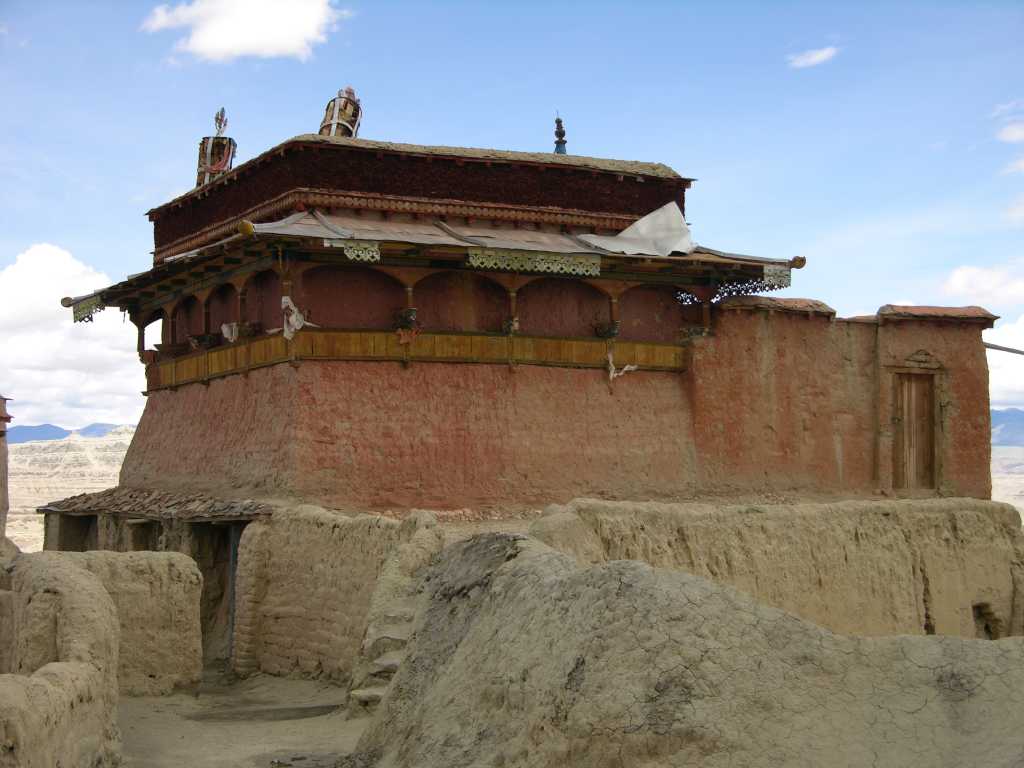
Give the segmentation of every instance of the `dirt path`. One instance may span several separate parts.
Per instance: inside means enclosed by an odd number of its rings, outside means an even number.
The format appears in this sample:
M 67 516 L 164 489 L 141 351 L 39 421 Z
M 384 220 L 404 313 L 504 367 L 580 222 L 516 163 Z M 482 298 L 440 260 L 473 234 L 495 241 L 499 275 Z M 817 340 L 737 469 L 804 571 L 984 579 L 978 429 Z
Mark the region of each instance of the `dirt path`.
M 124 768 L 280 768 L 325 768 L 353 749 L 368 720 L 345 720 L 339 707 L 345 700 L 345 689 L 314 681 L 259 676 L 232 684 L 217 682 L 203 684 L 198 695 L 182 694 L 164 697 L 124 697 L 119 707 L 119 720 L 124 742 Z

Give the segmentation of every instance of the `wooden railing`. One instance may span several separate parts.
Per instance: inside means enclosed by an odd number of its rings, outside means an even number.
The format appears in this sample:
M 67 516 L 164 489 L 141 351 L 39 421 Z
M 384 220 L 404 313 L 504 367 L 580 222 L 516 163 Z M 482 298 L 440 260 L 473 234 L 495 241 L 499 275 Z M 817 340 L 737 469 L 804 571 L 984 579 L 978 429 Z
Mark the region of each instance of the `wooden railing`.
M 607 369 L 610 350 L 616 369 L 632 364 L 642 370 L 681 371 L 686 370 L 686 346 L 676 344 L 577 338 L 561 338 L 460 333 L 421 333 L 404 345 L 396 332 L 386 331 L 302 330 L 290 342 L 279 334 L 243 340 L 235 343 L 152 364 L 147 371 L 148 389 L 152 391 L 242 373 L 256 368 L 297 360 L 346 360 L 514 364 Z

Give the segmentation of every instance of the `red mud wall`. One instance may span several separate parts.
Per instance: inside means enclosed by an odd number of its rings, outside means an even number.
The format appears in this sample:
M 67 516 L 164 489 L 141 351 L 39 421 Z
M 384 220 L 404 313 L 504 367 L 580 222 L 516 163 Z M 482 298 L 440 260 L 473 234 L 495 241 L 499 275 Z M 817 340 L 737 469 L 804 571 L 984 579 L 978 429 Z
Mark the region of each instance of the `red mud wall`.
M 713 335 L 694 341 L 691 369 L 684 373 L 631 372 L 616 381 L 611 391 L 604 371 L 521 365 L 512 370 L 503 365 L 325 361 L 283 365 L 152 394 L 122 470 L 122 484 L 236 495 L 297 496 L 329 506 L 369 509 L 491 507 L 535 505 L 587 496 L 621 499 L 680 499 L 702 494 L 792 493 L 847 497 L 874 494 L 892 487 L 892 390 L 894 373 L 909 368 L 935 372 L 937 384 L 940 494 L 986 498 L 990 495 L 987 372 L 978 324 L 838 321 L 821 314 L 735 309 L 715 311 Z
M 936 374 L 939 430 L 936 436 L 939 464 L 938 489 L 941 494 L 989 498 L 991 490 L 988 378 L 980 325 L 970 323 L 905 321 L 883 323 L 829 319 L 821 314 L 735 310 L 716 312 L 713 336 L 696 342 L 689 379 L 700 486 L 720 493 L 756 489 L 850 495 L 877 493 L 892 488 L 893 412 L 894 375 L 902 370 Z
M 209 329 L 211 333 L 219 333 L 223 324 L 234 322 L 237 316 L 238 298 L 237 292 L 233 285 L 228 283 L 219 287 L 208 299 L 209 321 Z
M 915 320 L 884 324 L 881 328 L 880 342 L 881 384 L 879 391 L 880 407 L 883 417 L 879 422 L 879 462 L 882 486 L 889 487 L 891 482 L 893 439 L 892 424 L 893 374 L 898 370 L 935 371 L 939 430 L 937 436 L 940 491 L 951 494 L 989 499 L 991 492 L 991 433 L 988 365 L 978 325 L 952 323 L 938 324 Z
M 470 272 L 444 272 L 427 277 L 416 284 L 414 298 L 418 311 L 417 319 L 425 331 L 468 331 L 499 332 L 510 315 L 509 295 L 503 287 L 485 278 Z
M 280 327 L 282 320 L 280 279 L 276 273 L 270 270 L 266 270 L 255 275 L 248 283 L 246 287 L 246 315 L 245 320 L 252 323 L 260 323 L 265 329 Z
M 183 491 L 204 489 L 228 495 L 249 494 L 271 497 L 287 493 L 294 484 L 294 398 L 289 390 L 295 372 L 288 364 L 255 370 L 247 376 L 240 375 L 211 381 L 207 387 L 201 384 L 151 393 L 121 470 L 120 485 Z
M 685 325 L 695 325 L 700 323 L 700 306 L 684 307 L 676 298 L 676 289 L 670 286 L 639 286 L 626 291 L 618 300 L 619 316 L 621 323 L 620 338 L 627 340 L 652 341 L 666 343 L 677 343 L 680 339 L 680 330 Z
M 603 371 L 521 366 L 416 363 L 407 368 L 388 362 L 304 362 L 296 368 L 281 365 L 227 378 L 152 394 L 120 474 L 122 485 L 208 491 L 216 494 L 297 495 L 330 506 L 372 508 L 402 507 L 455 508 L 466 506 L 537 503 L 589 494 L 614 498 L 672 498 L 692 492 L 694 461 L 684 381 L 677 373 L 644 373 L 611 393 Z
M 608 300 L 598 289 L 576 280 L 553 278 L 544 278 L 530 283 L 519 290 L 517 306 L 521 332 L 525 335 L 542 335 L 568 337 L 593 337 L 595 324 L 608 322 L 610 318 L 610 309 Z
M 827 317 L 800 315 L 793 313 L 733 310 L 716 313 L 713 336 L 695 343 L 690 382 L 702 485 L 722 490 L 769 489 L 802 489 L 870 492 L 878 485 L 873 481 L 875 432 L 874 325 L 831 321 Z
M 310 319 L 318 325 L 325 328 L 362 329 L 384 329 L 393 327 L 395 314 L 405 306 L 405 290 L 401 283 L 386 274 L 363 268 L 326 266 L 314 268 L 304 273 L 301 306 L 310 312 Z

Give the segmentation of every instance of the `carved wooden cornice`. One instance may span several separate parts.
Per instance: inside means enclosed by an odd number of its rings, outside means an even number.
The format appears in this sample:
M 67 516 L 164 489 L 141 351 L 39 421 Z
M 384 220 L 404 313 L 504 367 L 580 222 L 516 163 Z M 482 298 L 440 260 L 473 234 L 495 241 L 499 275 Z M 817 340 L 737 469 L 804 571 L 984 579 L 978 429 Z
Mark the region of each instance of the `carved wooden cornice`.
M 610 213 L 594 213 L 577 210 L 461 201 L 403 197 L 316 189 L 296 189 L 188 235 L 156 250 L 155 262 L 216 242 L 235 233 L 239 220 L 268 221 L 304 208 L 364 210 L 438 217 L 450 216 L 463 218 L 578 227 L 595 230 L 609 230 L 620 231 L 636 221 L 637 217 Z

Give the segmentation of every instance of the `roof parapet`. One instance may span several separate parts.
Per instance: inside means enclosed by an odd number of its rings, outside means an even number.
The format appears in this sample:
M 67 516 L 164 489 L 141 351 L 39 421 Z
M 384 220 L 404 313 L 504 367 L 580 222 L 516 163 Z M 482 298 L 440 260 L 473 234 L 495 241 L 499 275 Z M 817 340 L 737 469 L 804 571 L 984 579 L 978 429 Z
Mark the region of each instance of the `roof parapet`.
M 989 329 L 999 317 L 978 306 L 951 307 L 895 305 L 888 304 L 880 307 L 877 313 L 880 322 L 894 322 L 918 320 L 977 323 Z

